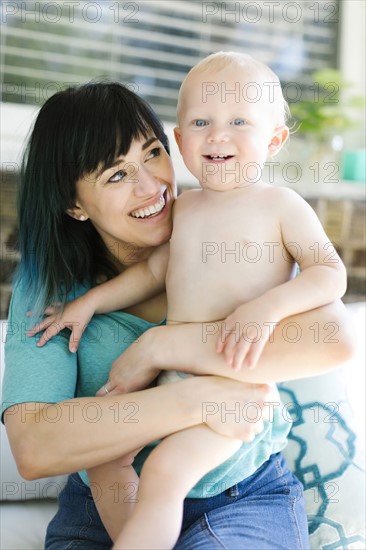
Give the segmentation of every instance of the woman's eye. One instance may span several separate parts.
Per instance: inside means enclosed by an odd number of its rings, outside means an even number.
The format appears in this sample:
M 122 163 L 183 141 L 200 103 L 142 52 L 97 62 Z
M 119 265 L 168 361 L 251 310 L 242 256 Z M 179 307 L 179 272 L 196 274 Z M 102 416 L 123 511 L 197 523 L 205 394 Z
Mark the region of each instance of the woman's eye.
M 243 119 L 241 118 L 237 118 L 233 120 L 233 125 L 238 126 L 242 126 L 246 124 L 246 121 Z
M 198 119 L 194 121 L 194 125 L 197 127 L 203 127 L 207 125 L 207 121 L 206 121 L 202 119 Z
M 128 173 L 122 170 L 120 170 L 116 172 L 108 179 L 108 182 L 114 183 L 122 181 L 126 176 L 127 174 Z
M 159 157 L 161 154 L 161 147 L 155 147 L 148 152 L 147 159 L 153 158 L 155 157 Z

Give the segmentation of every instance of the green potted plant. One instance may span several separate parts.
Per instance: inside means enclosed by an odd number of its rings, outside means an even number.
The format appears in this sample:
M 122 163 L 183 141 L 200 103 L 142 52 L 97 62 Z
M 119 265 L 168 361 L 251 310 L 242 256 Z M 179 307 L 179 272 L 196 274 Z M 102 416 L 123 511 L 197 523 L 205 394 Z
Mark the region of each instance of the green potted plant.
M 314 83 L 310 90 L 311 97 L 291 104 L 290 106 L 292 115 L 295 121 L 295 127 L 298 134 L 309 138 L 323 144 L 329 142 L 329 139 L 336 135 L 343 135 L 345 131 L 358 125 L 356 117 L 358 111 L 364 107 L 364 98 L 360 96 L 350 95 L 349 91 L 352 86 L 350 83 L 344 80 L 339 70 L 329 68 L 316 71 L 312 76 Z
M 290 104 L 293 121 L 293 132 L 294 144 L 298 151 L 298 159 L 304 170 L 314 181 L 335 182 L 341 180 L 341 157 L 345 134 L 351 129 L 359 126 L 361 118 L 360 113 L 364 107 L 364 98 L 351 93 L 352 85 L 343 78 L 339 70 L 328 68 L 312 73 L 313 84 L 308 91 L 308 96 L 304 99 Z

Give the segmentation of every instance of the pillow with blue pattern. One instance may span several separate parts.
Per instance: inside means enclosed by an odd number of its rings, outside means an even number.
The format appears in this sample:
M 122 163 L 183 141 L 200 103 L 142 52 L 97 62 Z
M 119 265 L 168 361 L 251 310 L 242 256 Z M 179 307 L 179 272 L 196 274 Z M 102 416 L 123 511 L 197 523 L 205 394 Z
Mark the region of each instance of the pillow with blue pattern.
M 282 383 L 279 388 L 285 411 L 293 417 L 293 426 L 289 435 L 289 442 L 284 454 L 290 467 L 304 485 L 310 537 L 310 548 L 315 550 L 366 549 L 365 528 L 365 482 L 363 434 L 358 430 L 351 404 L 352 398 L 347 391 L 347 380 L 350 375 L 357 376 L 360 369 L 364 370 L 364 363 L 357 355 L 357 365 L 349 365 L 318 377 Z

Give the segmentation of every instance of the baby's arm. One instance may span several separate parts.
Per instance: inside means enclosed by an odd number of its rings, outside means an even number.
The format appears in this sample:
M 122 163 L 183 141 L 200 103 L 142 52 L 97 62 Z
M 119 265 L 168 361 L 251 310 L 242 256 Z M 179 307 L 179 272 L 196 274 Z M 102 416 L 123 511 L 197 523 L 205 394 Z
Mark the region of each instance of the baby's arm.
M 154 250 L 147 260 L 130 267 L 114 278 L 93 288 L 82 296 L 66 304 L 61 313 L 57 306 L 51 306 L 44 312 L 48 315 L 44 320 L 31 329 L 27 334 L 33 336 L 39 332 L 44 331 L 37 345 L 42 346 L 50 339 L 66 327 L 71 330 L 71 334 L 69 348 L 71 352 L 76 352 L 82 335 L 86 327 L 93 315 L 123 309 L 148 299 L 164 289 L 169 252 L 169 244 L 167 243 Z
M 283 244 L 289 255 L 289 261 L 296 261 L 300 268 L 300 273 L 297 277 L 269 290 L 257 298 L 238 307 L 223 323 L 216 349 L 219 352 L 224 351 L 225 360 L 237 371 L 244 363 L 253 369 L 276 325 L 284 318 L 322 306 L 342 297 L 346 291 L 347 278 L 345 266 L 334 248 L 312 208 L 296 193 L 286 188 L 274 188 L 269 191 L 273 193 L 274 207 L 278 208 Z

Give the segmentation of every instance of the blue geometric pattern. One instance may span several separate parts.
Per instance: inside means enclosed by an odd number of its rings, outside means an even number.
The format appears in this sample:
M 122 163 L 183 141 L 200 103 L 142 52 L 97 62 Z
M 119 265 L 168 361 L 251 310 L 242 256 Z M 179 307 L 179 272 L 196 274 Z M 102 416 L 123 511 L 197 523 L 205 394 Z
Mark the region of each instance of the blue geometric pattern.
M 286 406 L 286 410 L 293 420 L 293 424 L 289 437 L 289 445 L 284 454 L 290 453 L 293 471 L 303 484 L 308 512 L 308 519 L 311 548 L 325 550 L 337 550 L 355 548 L 366 549 L 366 540 L 362 532 L 362 525 L 358 533 L 354 530 L 355 520 L 350 509 L 344 509 L 344 521 L 341 512 L 342 503 L 338 498 L 345 488 L 345 483 L 340 492 L 345 473 L 351 468 L 353 474 L 359 474 L 357 482 L 364 479 L 364 470 L 354 461 L 356 452 L 356 435 L 340 412 L 342 401 L 333 402 L 309 401 L 301 398 L 301 381 L 279 384 L 282 401 Z M 322 466 L 314 462 L 314 448 L 316 456 L 327 451 L 325 466 L 323 455 Z M 337 518 L 331 517 L 330 507 L 333 511 L 336 503 Z M 312 394 L 309 389 L 303 393 Z M 347 523 L 352 526 L 347 530 Z

